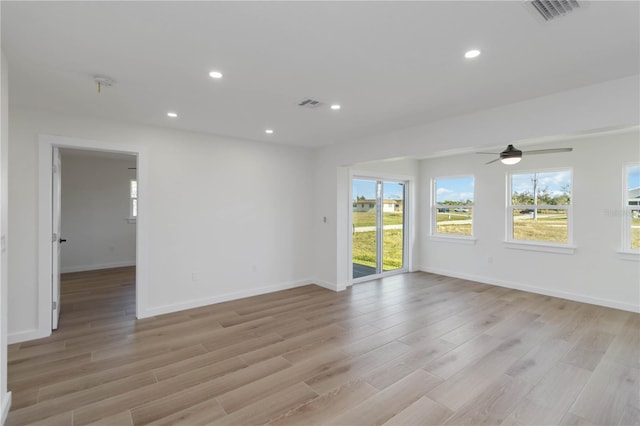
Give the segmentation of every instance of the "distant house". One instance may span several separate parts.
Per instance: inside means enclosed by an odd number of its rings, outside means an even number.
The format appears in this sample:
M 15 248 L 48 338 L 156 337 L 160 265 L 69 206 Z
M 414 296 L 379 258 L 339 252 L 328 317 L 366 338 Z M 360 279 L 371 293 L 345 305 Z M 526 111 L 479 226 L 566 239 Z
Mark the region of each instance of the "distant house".
M 371 210 L 376 207 L 376 200 L 359 199 L 353 202 L 353 211 L 360 212 L 366 212 Z M 396 200 L 388 199 L 383 201 L 383 212 L 390 213 L 403 211 L 403 200 Z

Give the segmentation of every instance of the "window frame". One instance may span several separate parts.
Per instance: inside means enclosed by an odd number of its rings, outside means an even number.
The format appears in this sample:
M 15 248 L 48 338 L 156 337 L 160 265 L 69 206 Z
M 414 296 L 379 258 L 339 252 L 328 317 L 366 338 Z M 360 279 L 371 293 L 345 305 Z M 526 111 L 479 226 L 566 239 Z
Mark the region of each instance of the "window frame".
M 573 227 L 574 219 L 573 215 L 574 195 L 573 185 L 574 183 L 574 172 L 572 167 L 560 167 L 556 168 L 548 168 L 525 170 L 514 170 L 506 172 L 506 207 L 505 212 L 506 218 L 505 243 L 508 248 L 550 252 L 568 254 L 573 254 L 575 251 Z M 513 192 L 512 183 L 514 175 L 538 174 L 543 173 L 552 173 L 555 172 L 569 172 L 571 177 L 570 186 L 570 191 L 571 203 L 567 205 L 551 205 L 547 204 L 515 205 L 512 204 Z M 513 235 L 514 215 L 514 210 L 528 209 L 532 207 L 538 210 L 565 210 L 567 213 L 567 243 L 562 243 L 537 240 L 524 240 L 514 239 Z
M 640 205 L 633 206 L 629 204 L 630 199 L 628 197 L 629 169 L 636 167 L 640 167 L 640 162 L 633 162 L 624 164 L 623 169 L 623 186 L 622 199 L 623 203 L 622 210 L 622 247 L 621 252 L 636 255 L 640 254 L 640 248 L 631 248 L 632 240 L 632 234 L 631 230 L 633 213 L 634 210 L 640 210 Z
M 431 240 L 437 240 L 451 242 L 457 242 L 465 244 L 474 244 L 476 240 L 475 235 L 474 217 L 476 192 L 475 179 L 475 174 L 461 174 L 459 175 L 454 175 L 431 177 L 431 188 L 430 213 L 431 217 L 430 236 Z M 439 204 L 437 201 L 437 181 L 445 179 L 463 179 L 465 178 L 471 178 L 473 181 L 473 197 L 472 204 L 464 207 L 469 207 L 472 209 L 471 222 L 471 235 L 466 235 L 447 233 L 441 233 L 437 231 L 437 217 L 438 209 L 444 208 L 451 209 L 452 205 Z

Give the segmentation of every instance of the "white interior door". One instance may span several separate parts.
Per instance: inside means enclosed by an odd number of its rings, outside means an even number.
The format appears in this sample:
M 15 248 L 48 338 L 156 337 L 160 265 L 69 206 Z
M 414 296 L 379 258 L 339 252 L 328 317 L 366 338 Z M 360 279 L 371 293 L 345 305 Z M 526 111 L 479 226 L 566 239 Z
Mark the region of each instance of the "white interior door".
M 59 320 L 60 310 L 60 272 L 61 244 L 64 240 L 61 237 L 61 165 L 59 149 L 55 147 L 53 148 L 52 169 L 52 230 L 53 228 L 52 240 L 52 329 L 57 329 Z

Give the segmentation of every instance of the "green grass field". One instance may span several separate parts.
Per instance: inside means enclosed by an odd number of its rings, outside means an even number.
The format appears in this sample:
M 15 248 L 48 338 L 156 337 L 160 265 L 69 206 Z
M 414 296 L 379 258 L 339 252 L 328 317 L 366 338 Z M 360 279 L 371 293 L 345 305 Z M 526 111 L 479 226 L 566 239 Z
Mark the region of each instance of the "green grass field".
M 383 231 L 383 270 L 391 270 L 401 268 L 402 264 L 403 230 L 387 230 Z M 375 256 L 376 250 L 375 231 L 370 232 L 358 232 L 353 235 L 353 262 L 364 265 L 373 267 L 377 266 Z
M 540 241 L 558 243 L 568 243 L 568 223 L 566 211 L 560 210 L 555 211 L 540 211 L 537 220 L 533 220 L 530 214 L 524 215 L 514 211 L 513 232 L 513 240 Z
M 636 227 L 631 229 L 631 248 L 635 249 L 640 248 L 640 218 L 633 218 L 632 221 L 632 226 Z
M 374 208 L 369 211 L 365 212 L 353 212 L 353 224 L 355 227 L 374 226 L 376 225 L 376 213 Z M 384 225 L 399 224 L 403 224 L 403 213 L 400 212 L 396 213 L 388 213 L 384 212 L 383 215 L 383 221 Z
M 398 229 L 383 231 L 383 270 L 388 270 L 397 269 L 402 267 L 403 231 Z M 353 235 L 353 262 L 367 266 L 376 267 L 376 250 L 375 231 L 370 232 L 358 232 Z M 353 212 L 353 223 L 354 227 L 367 227 L 376 225 L 376 211 L 373 209 L 366 212 Z M 383 212 L 383 221 L 384 225 L 398 225 L 403 224 L 403 213 L 399 212 L 389 213 Z

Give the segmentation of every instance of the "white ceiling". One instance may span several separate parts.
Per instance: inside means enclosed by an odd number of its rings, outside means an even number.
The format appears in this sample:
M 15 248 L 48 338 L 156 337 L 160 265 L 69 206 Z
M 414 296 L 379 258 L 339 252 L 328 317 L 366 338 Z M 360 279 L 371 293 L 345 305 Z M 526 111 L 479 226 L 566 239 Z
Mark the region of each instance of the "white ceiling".
M 1 2 L 2 46 L 9 63 L 10 103 L 20 105 L 131 122 L 305 146 L 318 146 L 349 141 L 457 115 L 640 73 L 640 2 L 594 2 L 559 20 L 541 24 L 521 1 L 469 2 L 66 2 Z M 332 111 L 326 106 L 311 110 L 296 106 L 305 97 L 342 104 L 342 111 Z M 112 77 L 118 83 L 98 94 L 92 79 L 97 74 Z M 484 53 L 476 60 L 464 60 L 463 53 L 470 48 L 479 48 Z M 214 69 L 225 73 L 221 80 L 212 80 L 207 73 Z M 166 111 L 178 111 L 178 119 L 167 118 Z M 275 129 L 274 135 L 263 134 L 267 127 Z

